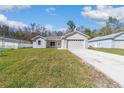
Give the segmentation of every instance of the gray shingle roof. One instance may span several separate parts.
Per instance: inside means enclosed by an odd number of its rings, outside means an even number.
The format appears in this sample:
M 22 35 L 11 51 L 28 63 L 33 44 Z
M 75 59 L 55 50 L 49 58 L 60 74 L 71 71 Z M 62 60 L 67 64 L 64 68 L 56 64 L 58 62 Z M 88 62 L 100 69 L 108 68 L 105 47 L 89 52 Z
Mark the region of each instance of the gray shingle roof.
M 45 40 L 61 40 L 61 36 L 54 36 L 42 37 L 41 35 L 37 35 L 39 36 L 34 36 L 36 37 L 32 38 L 32 40 L 36 40 L 38 38 L 43 38 Z
M 119 32 L 117 33 L 116 33 L 104 36 L 96 37 L 95 38 L 88 40 L 91 41 L 95 41 L 107 39 L 112 39 L 119 35 L 124 34 L 124 32 Z
M 46 40 L 61 40 L 61 36 L 48 36 L 50 37 L 46 37 Z
M 32 40 L 36 40 L 38 38 L 42 38 L 46 40 L 60 40 L 69 36 L 74 35 L 72 34 L 78 33 L 82 35 L 87 37 L 88 39 L 89 37 L 89 36 L 78 31 L 72 31 L 74 32 L 70 32 L 62 36 L 53 36 L 43 37 L 40 35 L 33 37 Z
M 21 43 L 32 43 L 29 41 L 21 40 L 9 38 L 0 37 L 0 41 L 1 40 L 8 42 L 12 42 Z

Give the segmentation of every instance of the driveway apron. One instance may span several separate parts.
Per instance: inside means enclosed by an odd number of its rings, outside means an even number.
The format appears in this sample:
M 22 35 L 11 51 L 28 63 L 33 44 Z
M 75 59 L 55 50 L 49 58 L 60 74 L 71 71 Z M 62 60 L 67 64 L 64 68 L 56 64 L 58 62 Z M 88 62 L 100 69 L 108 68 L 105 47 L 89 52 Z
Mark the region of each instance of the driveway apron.
M 124 87 L 124 56 L 114 54 L 102 52 L 97 51 L 93 50 L 85 49 L 70 49 L 68 50 L 74 54 L 79 57 L 87 63 L 91 65 L 96 69 L 104 74 L 108 77 L 113 80 L 119 84 L 120 84 L 121 87 Z

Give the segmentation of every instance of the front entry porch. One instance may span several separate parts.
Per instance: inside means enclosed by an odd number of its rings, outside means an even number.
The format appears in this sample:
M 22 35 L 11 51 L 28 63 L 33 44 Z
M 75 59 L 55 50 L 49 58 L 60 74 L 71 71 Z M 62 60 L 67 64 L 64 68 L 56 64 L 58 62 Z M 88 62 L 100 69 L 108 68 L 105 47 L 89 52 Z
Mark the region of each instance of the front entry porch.
M 47 46 L 45 47 L 50 48 L 60 48 L 61 46 L 61 41 L 59 40 L 48 40 L 47 42 Z

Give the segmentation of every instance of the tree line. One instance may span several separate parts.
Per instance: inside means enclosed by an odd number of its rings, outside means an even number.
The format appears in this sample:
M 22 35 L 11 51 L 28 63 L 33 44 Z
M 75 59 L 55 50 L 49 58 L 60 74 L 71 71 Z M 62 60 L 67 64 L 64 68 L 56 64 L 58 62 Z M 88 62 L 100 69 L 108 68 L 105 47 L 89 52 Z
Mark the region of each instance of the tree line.
M 1 24 L 0 27 L 0 36 L 11 38 L 13 38 L 18 39 L 31 41 L 31 37 L 32 38 L 38 35 L 42 35 L 43 37 L 52 36 L 61 36 L 67 33 L 71 32 L 75 30 L 77 30 L 84 33 L 85 34 L 89 35 L 92 38 L 99 36 L 109 35 L 110 34 L 122 31 L 124 31 L 123 26 L 117 18 L 109 17 L 107 21 L 105 22 L 105 26 L 104 26 L 98 31 L 94 29 L 94 30 L 89 29 L 91 28 L 86 28 L 82 26 L 78 27 L 76 27 L 76 25 L 73 20 L 69 20 L 66 24 L 68 25 L 68 28 L 64 31 L 51 31 L 44 27 L 44 26 L 34 23 L 27 27 L 19 28 L 18 29 L 12 28 L 8 26 L 4 25 Z
M 84 31 L 84 33 L 88 35 L 92 38 L 94 37 L 103 36 L 115 33 L 124 31 L 124 29 L 123 25 L 117 18 L 109 17 L 108 20 L 105 21 L 105 26 L 102 27 L 99 31 L 93 30 L 89 29 L 91 28 L 86 28 Z
M 31 37 L 32 38 L 38 35 L 42 35 L 43 37 L 50 36 L 62 36 L 64 32 L 65 31 L 51 31 L 46 28 L 43 26 L 33 23 L 34 24 L 29 25 L 31 26 L 16 29 L 14 28 L 12 28 L 8 26 L 4 25 L 0 25 L 0 36 L 8 38 L 11 38 L 18 39 L 31 41 Z

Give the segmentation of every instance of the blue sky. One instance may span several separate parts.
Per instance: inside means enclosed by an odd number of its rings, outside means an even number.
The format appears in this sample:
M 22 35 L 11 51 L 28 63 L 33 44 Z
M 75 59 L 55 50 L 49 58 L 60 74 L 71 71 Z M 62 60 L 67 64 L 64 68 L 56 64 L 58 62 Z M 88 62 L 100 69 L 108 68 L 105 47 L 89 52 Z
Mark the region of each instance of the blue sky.
M 18 27 L 18 25 L 30 25 L 31 23 L 35 23 L 43 25 L 51 29 L 63 29 L 67 28 L 67 26 L 66 24 L 68 20 L 73 20 L 78 28 L 80 26 L 88 27 L 92 29 L 97 29 L 101 28 L 104 24 L 106 19 L 110 16 L 116 17 L 121 21 L 123 22 L 124 14 L 123 15 L 124 7 L 124 6 L 89 6 L 75 5 L 71 6 L 73 5 L 64 6 L 60 5 L 56 6 L 52 5 L 49 6 L 45 5 L 37 5 L 33 6 L 0 6 L 0 23 L 4 23 L 10 25 L 8 26 L 13 26 L 15 23 Z

